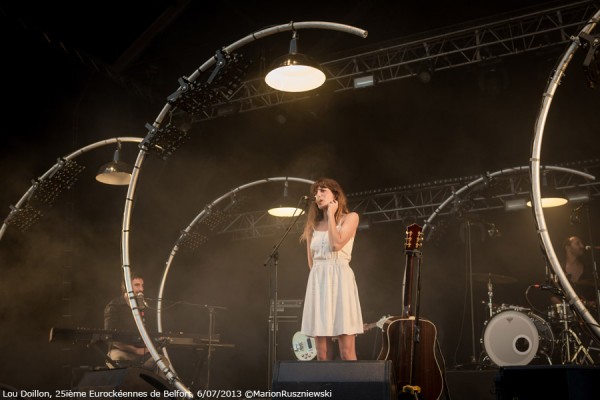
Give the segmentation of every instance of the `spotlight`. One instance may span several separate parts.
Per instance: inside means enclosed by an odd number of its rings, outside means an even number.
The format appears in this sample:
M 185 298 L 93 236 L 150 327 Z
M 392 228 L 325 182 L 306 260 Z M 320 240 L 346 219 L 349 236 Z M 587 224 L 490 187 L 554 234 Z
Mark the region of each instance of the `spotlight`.
M 121 142 L 117 142 L 117 148 L 114 153 L 113 160 L 100 168 L 96 176 L 96 180 L 102 183 L 112 185 L 128 185 L 131 178 L 132 167 L 120 160 Z
M 326 76 L 315 61 L 303 54 L 297 53 L 297 32 L 294 30 L 289 49 L 289 53 L 275 61 L 274 66 L 271 70 L 265 77 L 265 82 L 274 89 L 286 92 L 302 92 L 312 90 L 321 86 L 326 81 Z
M 140 145 L 141 148 L 150 153 L 152 153 L 165 160 L 183 145 L 189 138 L 189 132 L 180 129 L 170 123 L 163 127 L 155 127 L 150 124 L 145 124 L 149 132 Z
M 575 191 L 571 191 L 567 193 L 566 194 L 569 202 L 574 203 L 586 203 L 590 201 L 590 195 L 589 191 L 584 189 L 584 190 Z
M 353 80 L 353 87 L 356 89 L 374 86 L 375 80 L 374 76 L 372 75 L 368 75 L 366 76 L 358 77 Z
M 490 238 L 496 238 L 501 236 L 501 233 L 495 223 L 487 223 L 487 232 Z
M 591 35 L 583 33 L 579 36 L 584 42 L 580 44 L 584 48 L 588 48 L 582 67 L 590 88 L 594 89 L 600 85 L 600 35 Z
M 360 220 L 359 224 L 357 228 L 359 231 L 371 229 L 371 222 L 370 218 L 366 217 L 366 218 Z
M 417 77 L 421 83 L 430 83 L 432 79 L 433 75 L 433 69 L 429 67 L 420 70 L 417 74 Z
M 26 232 L 33 224 L 43 216 L 43 213 L 30 205 L 28 203 L 22 207 L 18 209 L 11 205 L 11 211 L 7 218 L 5 219 L 4 223 L 7 225 L 12 225 L 16 227 L 22 232 Z
M 79 178 L 85 167 L 81 165 L 74 160 L 60 159 L 56 165 L 58 167 L 48 176 L 37 181 L 35 190 L 32 196 L 32 200 L 43 203 L 48 206 L 52 206 L 59 195 L 69 189 Z
M 570 224 L 572 225 L 576 225 L 581 223 L 580 211 L 582 207 L 582 205 L 579 206 L 571 210 L 570 219 Z
M 525 209 L 527 206 L 527 200 L 524 198 L 516 198 L 514 199 L 509 199 L 504 202 L 505 211 L 512 211 Z

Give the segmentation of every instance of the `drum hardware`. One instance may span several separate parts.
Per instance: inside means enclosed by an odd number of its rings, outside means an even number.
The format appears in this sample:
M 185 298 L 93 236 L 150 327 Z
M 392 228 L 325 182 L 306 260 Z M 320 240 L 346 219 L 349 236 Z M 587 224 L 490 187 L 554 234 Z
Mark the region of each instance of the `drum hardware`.
M 563 297 L 562 303 L 553 305 L 561 311 L 557 314 L 562 318 L 558 321 L 563 324 L 561 333 L 558 336 L 557 342 L 561 345 L 561 351 L 560 355 L 562 364 L 574 364 L 581 365 L 589 363 L 594 365 L 594 361 L 590 354 L 588 349 L 583 344 L 578 334 L 569 325 L 575 321 L 574 314 Z M 570 316 L 568 313 L 570 311 Z
M 488 293 L 487 291 L 488 297 L 488 303 L 489 317 L 492 318 L 493 316 L 493 286 L 491 278 L 491 274 L 490 272 L 488 279 L 487 285 Z
M 552 322 L 560 323 L 561 325 L 565 321 L 572 322 L 575 318 L 574 314 L 570 307 L 569 307 L 564 303 L 553 304 L 548 307 L 548 319 Z
M 563 292 L 554 279 L 547 279 L 548 284 L 536 284 L 529 286 L 525 293 L 525 296 L 529 304 L 528 293 L 530 288 L 534 288 L 549 291 L 556 300 L 560 299 L 561 302 L 548 306 L 546 315 L 555 332 L 560 331 L 555 342 L 560 348 L 555 357 L 555 361 L 564 364 L 575 364 L 579 365 L 588 364 L 593 364 L 594 361 L 590 354 L 590 350 L 595 350 L 591 347 L 591 343 L 586 348 L 581 339 L 581 331 L 579 327 L 581 320 L 579 316 L 571 306 L 567 302 Z M 540 314 L 542 314 L 541 310 L 534 309 Z
M 496 284 L 507 284 L 516 283 L 517 279 L 510 276 L 492 273 L 473 273 L 473 281 L 479 283 L 487 283 L 491 280 Z

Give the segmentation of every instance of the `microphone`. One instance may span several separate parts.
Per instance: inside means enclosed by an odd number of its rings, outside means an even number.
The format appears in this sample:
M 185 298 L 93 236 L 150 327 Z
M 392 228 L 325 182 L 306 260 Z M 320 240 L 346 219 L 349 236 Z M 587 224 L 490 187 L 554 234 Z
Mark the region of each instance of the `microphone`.
M 533 287 L 537 289 L 546 290 L 551 292 L 555 294 L 560 294 L 562 293 L 561 289 L 553 285 L 541 284 L 534 284 Z
M 593 249 L 595 250 L 599 250 L 600 248 L 600 246 L 594 246 L 586 245 L 585 248 L 586 251 L 589 251 Z
M 298 204 L 304 209 L 310 204 L 312 196 L 307 195 L 303 195 L 300 199 Z
M 138 307 L 140 310 L 144 310 L 148 305 L 145 298 L 144 297 L 144 293 L 142 292 L 138 292 L 136 295 L 136 300 Z

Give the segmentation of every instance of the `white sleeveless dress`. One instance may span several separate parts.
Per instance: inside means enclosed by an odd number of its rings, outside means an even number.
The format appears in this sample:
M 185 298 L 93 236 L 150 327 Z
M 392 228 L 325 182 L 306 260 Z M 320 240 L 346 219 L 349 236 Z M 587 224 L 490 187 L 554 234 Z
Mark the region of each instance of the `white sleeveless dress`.
M 313 266 L 310 270 L 304 304 L 301 332 L 308 336 L 337 336 L 343 334 L 356 334 L 363 333 L 363 324 L 357 286 L 353 270 L 349 266 L 354 239 L 350 239 L 346 245 L 339 251 L 335 252 L 330 249 L 328 232 L 314 230 L 310 245 L 313 261 Z

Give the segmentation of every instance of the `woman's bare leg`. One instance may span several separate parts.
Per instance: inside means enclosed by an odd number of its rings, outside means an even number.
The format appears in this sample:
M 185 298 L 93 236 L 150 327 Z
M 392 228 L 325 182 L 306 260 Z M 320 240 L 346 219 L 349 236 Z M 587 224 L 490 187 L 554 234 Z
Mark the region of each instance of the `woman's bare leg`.
M 355 335 L 339 335 L 338 338 L 338 344 L 341 360 L 357 360 L 355 348 Z
M 323 361 L 328 360 L 333 360 L 333 347 L 331 337 L 321 336 L 314 337 L 316 346 L 317 354 L 317 360 Z

